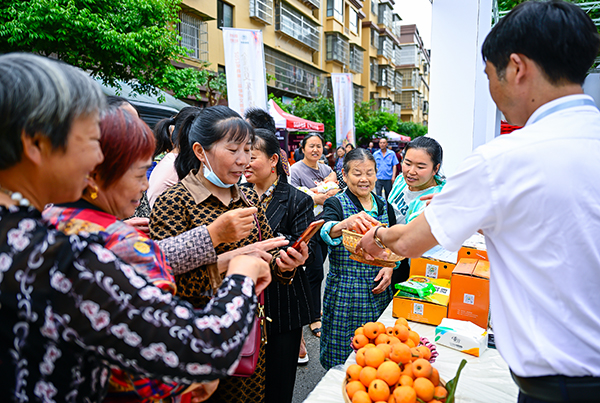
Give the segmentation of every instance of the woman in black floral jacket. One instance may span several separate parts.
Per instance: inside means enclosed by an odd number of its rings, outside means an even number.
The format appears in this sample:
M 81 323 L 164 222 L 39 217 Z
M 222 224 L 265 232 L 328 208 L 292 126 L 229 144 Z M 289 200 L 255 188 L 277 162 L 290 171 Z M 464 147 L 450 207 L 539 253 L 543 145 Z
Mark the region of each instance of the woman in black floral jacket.
M 99 145 L 98 114 L 104 106 L 104 97 L 96 84 L 83 72 L 70 66 L 37 56 L 24 54 L 0 55 L 0 226 L 0 355 L 0 388 L 11 401 L 103 401 L 110 367 L 116 367 L 139 375 L 190 384 L 224 377 L 233 369 L 252 323 L 256 306 L 256 292 L 262 291 L 270 279 L 268 264 L 249 256 L 236 257 L 231 261 L 227 276 L 215 298 L 204 310 L 196 311 L 188 304 L 155 287 L 103 247 L 99 237 L 66 236 L 43 223 L 40 212 L 46 204 L 76 201 L 86 185 L 86 177 L 103 158 Z

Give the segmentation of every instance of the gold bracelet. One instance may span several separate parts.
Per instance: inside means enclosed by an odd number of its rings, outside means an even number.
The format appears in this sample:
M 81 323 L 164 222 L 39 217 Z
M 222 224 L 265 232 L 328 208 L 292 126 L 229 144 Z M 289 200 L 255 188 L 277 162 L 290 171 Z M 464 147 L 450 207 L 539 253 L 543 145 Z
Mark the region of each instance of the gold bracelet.
M 381 239 L 377 236 L 377 232 L 380 228 L 384 227 L 380 225 L 380 226 L 377 227 L 374 232 L 374 241 L 376 245 L 382 249 L 387 249 L 387 248 L 383 243 Z

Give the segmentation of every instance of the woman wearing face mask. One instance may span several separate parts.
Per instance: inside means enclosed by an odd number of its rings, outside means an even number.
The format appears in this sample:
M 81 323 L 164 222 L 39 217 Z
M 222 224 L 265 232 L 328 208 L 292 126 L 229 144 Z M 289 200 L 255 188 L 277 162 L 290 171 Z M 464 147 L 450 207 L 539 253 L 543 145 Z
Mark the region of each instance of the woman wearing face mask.
M 387 267 L 380 268 L 355 261 L 350 258 L 350 254 L 342 244 L 342 230 L 357 230 L 364 233 L 373 226 L 380 223 L 394 225 L 395 221 L 392 207 L 373 192 L 375 186 L 377 167 L 373 155 L 362 147 L 347 153 L 344 159 L 343 174 L 347 186 L 346 190 L 327 200 L 325 204 L 323 218 L 325 222 L 320 233 L 321 237 L 329 247 L 330 268 L 326 282 L 323 305 L 323 334 L 321 338 L 321 363 L 325 369 L 344 363 L 352 349 L 349 342 L 354 334 L 355 329 L 367 322 L 376 321 L 392 299 L 392 290 L 390 286 L 393 268 Z
M 292 401 L 302 333 L 302 326 L 310 324 L 310 293 L 308 279 L 303 269 L 299 267 L 291 285 L 286 285 L 276 282 L 271 283 L 265 293 L 265 302 L 266 314 L 274 321 L 267 324 L 268 342 L 266 346 L 266 402 L 283 403 Z M 256 138 L 253 144 L 251 161 L 246 170 L 245 175 L 249 185 L 257 192 L 273 233 L 284 235 L 290 242 L 295 242 L 314 219 L 312 200 L 308 195 L 296 189 L 287 183 L 287 177 L 283 167 L 279 143 L 274 133 L 264 129 L 255 129 Z
M 422 213 L 428 203 L 419 199 L 423 196 L 431 195 L 440 192 L 445 184 L 445 177 L 439 173 L 443 157 L 443 150 L 439 143 L 432 138 L 423 136 L 417 138 L 406 145 L 402 162 L 402 175 L 399 175 L 394 183 L 387 201 L 393 206 L 397 223 L 402 224 L 407 224 Z M 394 273 L 393 284 L 405 281 L 409 275 L 409 266 L 408 259 L 405 259 Z
M 197 115 L 188 117 L 183 124 L 180 133 L 180 152 L 175 163 L 181 182 L 162 193 L 155 203 L 150 220 L 150 234 L 155 239 L 161 239 L 179 234 L 197 226 L 209 224 L 228 211 L 239 209 L 245 212 L 244 222 L 239 225 L 250 228 L 250 235 L 238 242 L 227 243 L 214 247 L 218 255 L 272 237 L 272 233 L 256 192 L 248 188 L 241 189 L 237 184 L 250 160 L 251 145 L 254 139 L 254 129 L 234 111 L 224 106 L 208 107 Z M 265 393 L 264 348 L 261 347 L 258 363 L 254 374 L 248 378 L 232 377 L 222 380 L 217 390 L 210 400 L 216 402 L 239 402 L 262 401 Z M 211 300 L 213 285 L 221 280 L 219 270 L 213 265 L 201 265 L 195 269 L 175 277 L 178 295 L 189 301 L 196 307 L 203 307 Z M 294 276 L 297 267 L 302 265 L 308 256 L 308 248 L 304 243 L 299 251 L 289 248 L 279 251 L 279 256 L 271 261 L 272 273 L 276 280 L 288 285 Z M 182 167 L 195 167 L 182 178 Z

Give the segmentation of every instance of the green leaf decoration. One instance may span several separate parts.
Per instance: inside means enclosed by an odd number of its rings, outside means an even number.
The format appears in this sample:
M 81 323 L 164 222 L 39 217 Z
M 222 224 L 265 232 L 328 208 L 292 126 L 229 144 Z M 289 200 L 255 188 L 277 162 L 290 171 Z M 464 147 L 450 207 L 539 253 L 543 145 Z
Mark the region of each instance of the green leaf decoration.
M 459 365 L 456 374 L 454 378 L 447 382 L 446 387 L 448 394 L 446 400 L 447 403 L 454 403 L 455 399 L 455 394 L 460 374 L 462 370 L 467 363 L 467 362 L 464 358 Z

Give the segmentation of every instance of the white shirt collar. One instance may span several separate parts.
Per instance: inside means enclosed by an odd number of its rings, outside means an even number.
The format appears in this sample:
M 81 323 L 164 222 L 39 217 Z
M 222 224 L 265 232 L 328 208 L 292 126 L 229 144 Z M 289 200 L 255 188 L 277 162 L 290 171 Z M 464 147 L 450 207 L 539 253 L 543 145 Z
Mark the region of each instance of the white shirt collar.
M 548 110 L 552 108 L 557 105 L 565 103 L 573 100 L 582 99 L 588 99 L 594 101 L 593 98 L 588 95 L 584 94 L 576 94 L 574 95 L 570 95 L 558 98 L 546 103 L 541 106 L 530 116 L 525 125 L 526 126 L 530 125 L 538 119 L 538 117 Z

